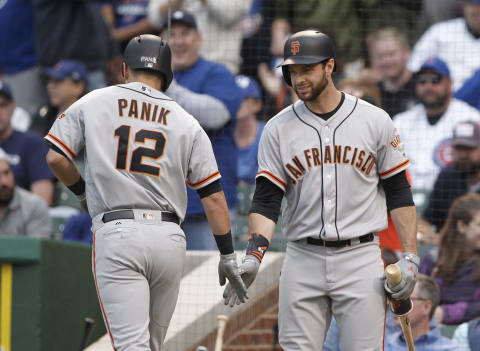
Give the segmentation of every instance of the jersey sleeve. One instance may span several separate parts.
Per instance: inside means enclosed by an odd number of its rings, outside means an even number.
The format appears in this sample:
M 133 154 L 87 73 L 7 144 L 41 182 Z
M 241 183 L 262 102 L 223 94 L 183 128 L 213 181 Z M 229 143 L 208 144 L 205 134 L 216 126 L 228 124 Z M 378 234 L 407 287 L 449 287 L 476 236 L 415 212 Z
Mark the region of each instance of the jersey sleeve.
M 66 156 L 72 160 L 76 157 L 79 151 L 81 151 L 84 146 L 85 141 L 84 136 L 84 118 L 82 108 L 82 99 L 80 99 L 71 106 L 55 120 L 49 132 L 44 138 L 49 142 L 59 148 Z
M 287 177 L 280 156 L 280 148 L 278 140 L 267 126 L 264 130 L 260 139 L 258 155 L 258 172 L 256 177 L 265 177 L 285 192 L 287 188 Z
M 186 183 L 194 190 L 198 190 L 221 178 L 213 151 L 213 149 L 209 137 L 203 129 L 199 128 L 194 140 L 190 158 L 189 161 Z
M 383 122 L 384 127 L 381 131 L 378 147 L 377 162 L 378 172 L 381 179 L 386 179 L 406 169 L 411 165 L 404 151 L 404 145 L 397 130 L 389 116 L 386 115 Z

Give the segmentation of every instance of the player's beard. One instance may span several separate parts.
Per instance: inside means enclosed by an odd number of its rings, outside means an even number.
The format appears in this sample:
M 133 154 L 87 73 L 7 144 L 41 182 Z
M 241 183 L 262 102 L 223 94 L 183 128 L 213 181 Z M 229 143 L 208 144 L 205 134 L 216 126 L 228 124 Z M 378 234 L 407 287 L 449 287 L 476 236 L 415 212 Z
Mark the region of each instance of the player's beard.
M 4 186 L 0 187 L 0 207 L 3 207 L 8 205 L 12 201 L 14 193 L 14 187 L 13 187 Z
M 323 91 L 324 91 L 328 84 L 328 81 L 326 76 L 326 72 L 324 70 L 322 77 L 322 79 L 316 84 L 312 84 L 311 91 L 307 94 L 303 94 L 299 93 L 298 88 L 294 87 L 295 92 L 299 98 L 301 100 L 305 102 L 313 101 L 317 99 Z

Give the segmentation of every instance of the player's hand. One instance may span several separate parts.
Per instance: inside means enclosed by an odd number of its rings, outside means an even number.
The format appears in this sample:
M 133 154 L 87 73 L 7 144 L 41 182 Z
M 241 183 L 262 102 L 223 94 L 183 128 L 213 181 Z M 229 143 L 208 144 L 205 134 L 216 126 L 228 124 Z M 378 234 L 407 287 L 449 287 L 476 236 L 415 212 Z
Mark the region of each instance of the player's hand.
M 77 195 L 77 198 L 80 203 L 81 207 L 88 213 L 89 212 L 87 204 L 86 195 L 84 192 L 82 195 Z
M 413 291 L 417 280 L 417 276 L 420 262 L 420 258 L 418 256 L 411 253 L 404 253 L 402 258 L 396 264 L 400 268 L 401 272 L 402 278 L 399 284 L 394 287 L 389 287 L 386 280 L 386 274 L 384 273 L 383 279 L 385 280 L 384 287 L 387 293 L 391 298 L 395 299 L 404 300 L 409 298 Z
M 234 253 L 224 255 L 220 255 L 220 261 L 218 267 L 219 281 L 221 286 L 225 285 L 227 278 L 230 284 L 233 288 L 233 290 L 238 297 L 241 303 L 245 302 L 248 298 L 247 289 L 240 275 L 236 259 L 236 254 Z
M 259 269 L 260 263 L 257 258 L 252 255 L 246 255 L 243 259 L 242 263 L 239 268 L 239 273 L 247 289 L 253 282 L 257 274 Z M 230 305 L 232 308 L 235 304 L 239 305 L 241 301 L 239 299 L 231 285 L 232 284 L 227 284 L 223 294 L 225 305 Z

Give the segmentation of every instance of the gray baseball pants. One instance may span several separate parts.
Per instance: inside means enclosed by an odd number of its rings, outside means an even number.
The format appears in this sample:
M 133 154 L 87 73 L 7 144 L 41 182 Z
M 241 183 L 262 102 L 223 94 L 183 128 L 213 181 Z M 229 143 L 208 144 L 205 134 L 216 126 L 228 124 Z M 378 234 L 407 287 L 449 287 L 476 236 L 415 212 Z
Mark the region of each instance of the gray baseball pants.
M 286 351 L 315 351 L 322 350 L 326 334 L 330 324 L 332 312 L 338 322 L 342 351 L 383 351 L 386 305 L 386 299 L 381 278 L 384 268 L 377 236 L 373 242 L 354 245 L 343 248 L 331 248 L 299 242 L 289 242 L 280 280 L 279 301 L 279 336 L 281 348 Z

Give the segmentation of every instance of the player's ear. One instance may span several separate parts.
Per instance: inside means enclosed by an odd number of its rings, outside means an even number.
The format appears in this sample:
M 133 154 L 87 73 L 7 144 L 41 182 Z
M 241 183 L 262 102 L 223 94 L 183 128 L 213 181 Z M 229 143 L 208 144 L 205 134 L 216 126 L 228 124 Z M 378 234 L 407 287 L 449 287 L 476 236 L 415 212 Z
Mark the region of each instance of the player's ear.
M 127 80 L 129 76 L 128 70 L 127 66 L 125 62 L 122 62 L 122 78 L 123 76 L 124 80 Z

